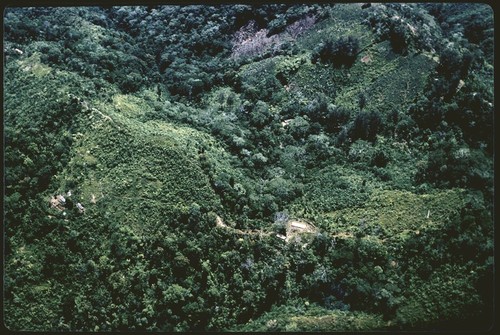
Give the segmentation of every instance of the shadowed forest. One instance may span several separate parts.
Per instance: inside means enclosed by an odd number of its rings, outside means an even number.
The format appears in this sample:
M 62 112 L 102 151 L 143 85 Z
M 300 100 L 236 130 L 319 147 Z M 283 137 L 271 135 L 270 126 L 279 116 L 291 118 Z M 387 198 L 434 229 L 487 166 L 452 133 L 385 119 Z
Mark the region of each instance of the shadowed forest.
M 493 184 L 494 46 L 493 10 L 485 4 L 450 3 L 278 4 L 261 5 L 238 4 L 81 7 L 7 7 L 4 12 L 3 117 L 4 151 L 4 325 L 15 331 L 257 331 L 488 330 L 494 322 L 493 246 Z

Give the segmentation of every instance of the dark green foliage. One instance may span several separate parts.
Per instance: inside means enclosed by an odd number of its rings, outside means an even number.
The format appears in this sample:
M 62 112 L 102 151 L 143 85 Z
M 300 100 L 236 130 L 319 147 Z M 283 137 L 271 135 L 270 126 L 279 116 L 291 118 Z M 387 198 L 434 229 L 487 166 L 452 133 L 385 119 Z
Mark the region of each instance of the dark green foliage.
M 367 14 L 368 18 L 365 22 L 371 27 L 378 39 L 382 41 L 389 40 L 394 52 L 402 54 L 406 54 L 411 50 L 424 51 L 422 50 L 430 51 L 437 48 L 442 42 L 442 33 L 432 16 L 425 10 L 421 8 L 416 4 L 389 3 L 381 7 L 374 6 L 368 9 Z
M 492 244 L 486 241 L 492 233 L 491 218 L 480 193 L 470 192 L 466 197 L 464 207 L 448 220 L 440 234 L 425 234 L 421 236 L 415 236 L 408 240 L 407 248 L 409 259 L 417 253 L 423 256 L 425 260 L 420 264 L 410 261 L 408 263 L 409 268 L 417 266 L 421 268 L 418 281 L 423 280 L 419 285 L 421 289 L 410 295 L 398 313 L 397 318 L 402 319 L 404 325 L 408 327 L 428 328 L 423 320 L 435 319 L 429 325 L 438 329 L 487 329 L 492 322 L 491 315 L 483 312 L 491 303 L 491 298 L 479 298 L 483 294 L 492 294 L 492 286 L 488 284 L 483 288 L 476 291 L 469 285 L 478 285 L 491 275 L 489 264 L 492 258 Z M 444 286 L 437 284 L 445 278 L 450 271 L 454 273 L 452 281 L 448 281 Z M 476 269 L 471 271 L 468 267 L 474 264 L 479 265 Z M 462 318 L 468 319 L 471 323 L 464 323 Z M 456 294 L 459 292 L 470 292 L 464 295 Z M 437 271 L 433 272 L 428 270 L 437 267 Z
M 409 140 L 413 129 L 414 129 L 416 125 L 414 121 L 414 120 L 409 117 L 406 116 L 400 119 L 396 125 L 394 132 L 396 138 L 397 137 L 405 140 Z
M 479 95 L 478 84 L 483 85 L 489 82 L 488 75 L 478 74 L 487 72 L 485 63 L 492 60 L 484 57 L 483 49 L 463 38 L 458 38 L 457 43 L 462 47 L 441 47 L 439 64 L 436 68 L 436 74 L 430 77 L 425 98 L 418 100 L 416 106 L 409 112 L 420 127 L 434 130 L 445 121 L 448 126 L 456 126 L 463 132 L 465 141 L 472 147 L 484 147 L 490 153 L 492 142 L 491 134 L 492 106 L 492 91 L 485 89 L 480 90 L 484 95 Z M 472 4 L 464 6 L 458 6 L 454 4 L 440 5 L 427 5 L 431 14 L 436 16 L 441 23 L 444 32 L 452 37 L 461 27 L 461 22 L 466 22 L 465 25 L 474 25 L 486 41 L 490 33 L 483 25 L 493 19 L 490 8 L 486 5 Z M 483 19 L 481 24 L 478 23 L 478 13 L 482 14 Z M 472 112 L 471 105 L 475 105 L 476 114 Z M 482 105 L 479 111 L 478 105 Z M 488 130 L 487 134 L 482 130 Z M 483 78 L 478 81 L 478 77 Z
M 358 39 L 352 36 L 342 37 L 333 42 L 334 41 L 329 40 L 318 46 L 315 50 L 312 56 L 312 62 L 314 63 L 318 61 L 318 60 L 323 63 L 332 63 L 335 67 L 345 66 L 350 67 L 354 62 L 358 53 L 360 47 Z
M 377 150 L 372 158 L 372 162 L 371 160 L 372 165 L 379 167 L 385 167 L 390 160 L 390 159 L 384 151 L 380 150 Z
M 397 53 L 403 54 L 407 53 L 408 45 L 408 39 L 409 39 L 407 30 L 405 26 L 401 24 L 394 24 L 390 29 L 389 35 L 389 39 L 393 50 Z
M 13 206 L 9 213 L 19 213 L 23 210 L 19 207 L 18 201 L 25 202 L 24 206 L 39 193 L 45 192 L 51 184 L 52 179 L 67 163 L 69 159 L 69 152 L 73 139 L 70 132 L 75 130 L 78 121 L 88 113 L 82 106 L 80 99 L 56 88 L 63 86 L 68 87 L 77 87 L 78 83 L 74 76 L 64 75 L 56 76 L 50 85 L 45 84 L 46 91 L 40 92 L 37 85 L 44 85 L 44 80 L 33 75 L 8 81 L 5 88 L 5 95 L 8 99 L 4 116 L 6 125 L 4 129 L 5 141 L 6 197 L 13 197 L 13 201 L 7 203 Z M 10 230 L 20 223 L 16 220 L 10 221 L 10 214 L 6 218 Z M 11 97 L 18 97 L 17 104 L 13 106 Z M 14 77 L 13 70 L 8 67 L 7 71 Z
M 315 4 L 225 5 L 185 5 L 90 7 L 9 7 L 4 14 L 4 111 L 5 221 L 4 304 L 5 326 L 15 331 L 132 331 L 149 332 L 265 331 L 484 330 L 492 323 L 494 309 L 493 234 L 493 15 L 489 7 L 479 4 Z
M 382 127 L 382 120 L 379 112 L 375 111 L 367 112 L 362 111 L 356 115 L 353 125 L 351 129 L 351 136 L 354 141 L 358 139 L 366 140 L 372 142 L 374 142 L 379 131 Z
M 489 62 L 493 63 L 493 30 L 491 24 L 493 20 L 492 9 L 488 4 L 471 3 L 463 5 L 453 4 L 440 4 L 437 3 L 425 5 L 431 15 L 435 16 L 437 20 L 440 24 L 443 31 L 447 36 L 452 36 L 461 30 L 464 37 L 470 42 L 479 45 Z
M 489 149 L 492 142 L 491 131 L 486 134 L 484 130 L 491 130 L 492 111 L 492 97 L 486 89 L 485 95 L 481 95 L 476 92 L 474 87 L 478 84 L 476 74 L 469 75 L 469 70 L 474 62 L 474 55 L 469 52 L 461 53 L 453 49 L 445 49 L 441 55 L 440 62 L 436 69 L 436 75 L 430 78 L 426 95 L 420 99 L 410 109 L 410 114 L 417 123 L 419 127 L 425 129 L 436 130 L 443 125 L 456 126 L 465 133 L 465 140 L 471 145 L 475 147 L 482 141 Z M 472 113 L 473 109 L 478 113 Z
M 443 138 L 430 153 L 426 164 L 419 169 L 416 175 L 416 180 L 418 183 L 429 182 L 434 184 L 439 187 L 465 187 L 483 191 L 487 194 L 491 194 L 492 190 L 490 186 L 493 178 L 492 171 L 492 167 L 485 156 L 483 152 L 463 146 L 454 145 L 449 139 Z M 438 132 L 437 136 L 441 136 Z
M 265 102 L 258 100 L 254 107 L 250 112 L 249 118 L 249 122 L 250 126 L 254 127 L 259 130 L 260 130 L 270 123 L 272 121 L 273 117 L 269 109 L 269 106 Z
M 330 109 L 326 117 L 325 123 L 325 130 L 328 132 L 335 133 L 339 131 L 349 120 L 351 116 L 352 112 L 344 107 L 336 107 Z

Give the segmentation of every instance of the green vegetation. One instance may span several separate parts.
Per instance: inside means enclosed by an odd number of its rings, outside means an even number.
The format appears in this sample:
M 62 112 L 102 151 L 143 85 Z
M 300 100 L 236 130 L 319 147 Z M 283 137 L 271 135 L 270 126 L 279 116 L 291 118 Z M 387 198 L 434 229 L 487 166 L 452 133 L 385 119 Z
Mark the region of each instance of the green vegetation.
M 270 4 L 264 5 L 89 7 L 9 7 L 4 13 L 4 182 L 4 323 L 9 329 L 17 331 L 304 331 L 486 330 L 492 325 L 494 308 L 493 265 L 493 12 L 483 4 Z

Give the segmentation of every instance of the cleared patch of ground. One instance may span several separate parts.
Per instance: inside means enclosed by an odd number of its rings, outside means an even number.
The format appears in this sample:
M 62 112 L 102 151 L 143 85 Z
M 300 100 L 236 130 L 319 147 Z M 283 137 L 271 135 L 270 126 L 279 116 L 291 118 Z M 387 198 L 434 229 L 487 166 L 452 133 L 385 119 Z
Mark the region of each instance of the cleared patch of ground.
M 317 232 L 318 230 L 312 223 L 299 219 L 291 219 L 286 222 L 286 235 L 276 234 L 275 236 L 287 242 L 292 240 L 301 234 L 307 233 L 311 234 Z M 216 227 L 223 229 L 227 229 L 232 231 L 233 233 L 243 235 L 250 235 L 269 236 L 273 234 L 273 232 L 266 231 L 260 230 L 242 230 L 230 227 L 224 223 L 223 219 L 219 215 L 216 218 Z

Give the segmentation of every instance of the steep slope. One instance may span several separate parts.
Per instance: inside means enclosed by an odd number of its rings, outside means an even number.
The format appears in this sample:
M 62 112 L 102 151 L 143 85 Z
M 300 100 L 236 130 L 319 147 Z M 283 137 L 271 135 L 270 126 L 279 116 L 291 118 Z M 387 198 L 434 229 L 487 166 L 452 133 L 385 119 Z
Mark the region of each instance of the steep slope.
M 455 329 L 483 330 L 491 323 L 493 310 L 493 138 L 491 133 L 493 112 L 492 15 L 487 6 L 470 4 L 463 7 L 404 4 L 349 4 L 287 5 L 260 5 L 118 7 L 16 8 L 6 11 L 5 57 L 5 324 L 12 330 L 53 331 L 224 331 L 341 331 Z
M 114 218 L 134 226 L 139 229 L 179 212 L 186 211 L 191 205 L 198 203 L 206 210 L 215 210 L 219 205 L 216 196 L 210 185 L 209 180 L 202 170 L 199 151 L 210 142 L 210 138 L 188 128 L 171 125 L 165 122 L 140 122 L 136 118 L 127 116 L 126 110 L 151 108 L 147 104 L 135 105 L 127 100 L 133 99 L 119 95 L 110 105 L 90 106 L 89 120 L 86 132 L 80 133 L 72 151 L 72 157 L 66 169 L 58 177 L 61 191 L 73 189 L 73 200 L 88 204 L 93 199 L 101 204 L 100 211 L 108 211 L 113 214 Z M 115 109 L 123 110 L 118 114 Z
M 109 103 L 85 93 L 94 84 L 77 75 L 55 69 L 41 63 L 38 54 L 9 64 L 6 91 L 7 153 L 13 154 L 12 150 L 21 150 L 21 165 L 10 165 L 14 162 L 9 158 L 8 172 L 6 229 L 9 235 L 6 264 L 8 297 L 14 296 L 22 305 L 13 302 L 6 305 L 8 327 L 14 329 L 48 329 L 56 326 L 51 316 L 61 312 L 62 295 L 47 295 L 47 290 L 66 291 L 77 281 L 81 268 L 75 272 L 75 265 L 84 266 L 93 259 L 97 260 L 111 248 L 125 248 L 119 241 L 108 240 L 110 235 L 117 239 L 123 234 L 133 240 L 142 239 L 147 240 L 162 227 L 176 222 L 176 218 L 189 218 L 197 214 L 221 210 L 221 205 L 202 167 L 205 154 L 219 159 L 216 167 L 227 165 L 228 156 L 210 136 L 192 129 L 158 121 L 141 122 L 140 118 L 148 108 L 153 108 L 147 90 L 141 98 L 117 94 L 111 87 L 107 94 L 114 97 Z M 22 283 L 21 274 L 14 269 L 28 257 L 28 282 Z M 215 225 L 215 215 L 207 224 L 206 230 Z M 18 174 L 25 179 L 20 183 L 13 183 Z M 30 213 L 32 220 L 21 218 L 22 213 Z M 26 198 L 30 191 L 38 194 L 34 197 Z M 184 221 L 192 230 L 194 222 Z M 18 282 L 15 288 L 9 285 L 12 281 Z M 29 288 L 32 282 L 37 283 L 33 290 Z M 64 198 L 54 202 L 56 196 Z

